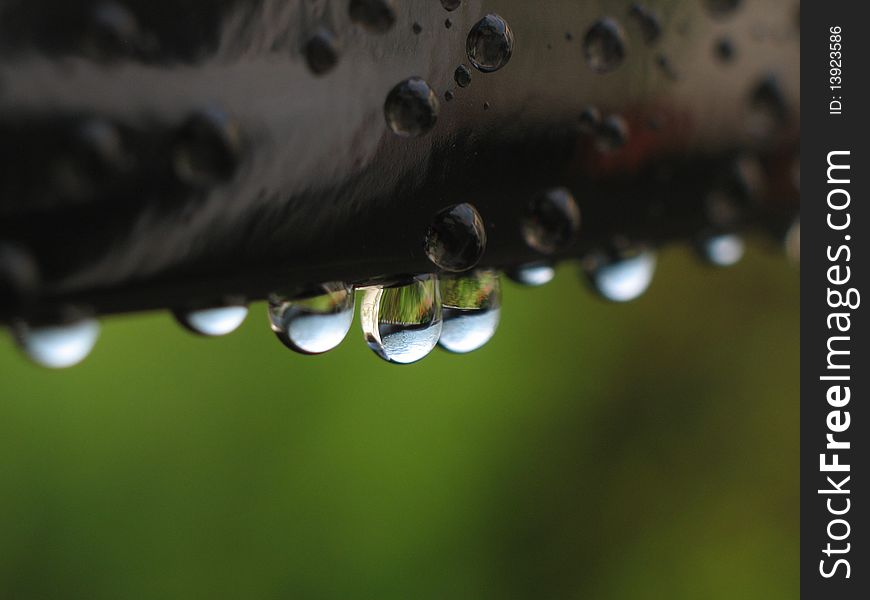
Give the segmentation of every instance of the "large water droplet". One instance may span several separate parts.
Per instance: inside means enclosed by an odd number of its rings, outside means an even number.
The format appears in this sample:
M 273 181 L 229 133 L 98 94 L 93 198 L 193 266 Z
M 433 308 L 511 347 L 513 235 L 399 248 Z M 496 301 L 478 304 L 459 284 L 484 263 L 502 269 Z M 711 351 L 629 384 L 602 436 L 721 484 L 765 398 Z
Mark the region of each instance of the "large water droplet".
M 443 306 L 443 324 L 439 344 L 443 348 L 454 353 L 467 353 L 479 349 L 493 337 L 500 320 L 501 292 L 498 272 L 482 270 L 463 276 L 453 276 L 441 279 L 441 291 Z
M 337 64 L 339 57 L 339 52 L 337 42 L 334 35 L 329 31 L 325 29 L 320 29 L 309 39 L 304 48 L 304 53 L 309 69 L 316 75 L 322 75 L 333 69 Z
M 12 327 L 14 337 L 21 350 L 34 362 L 44 367 L 53 368 L 68 368 L 84 360 L 94 347 L 99 335 L 99 323 L 95 319 L 87 318 L 63 324 L 38 326 L 32 327 L 24 323 L 17 323 Z
M 191 116 L 179 131 L 173 147 L 173 161 L 175 172 L 179 179 L 192 186 L 203 187 L 226 181 L 232 178 L 239 161 L 241 150 L 241 136 L 238 124 L 221 111 L 209 109 Z
M 710 14 L 716 17 L 720 17 L 728 15 L 734 12 L 738 8 L 741 3 L 741 0 L 705 0 L 705 3 Z
M 180 324 L 194 333 L 205 336 L 213 337 L 226 335 L 236 330 L 244 321 L 248 313 L 248 307 L 244 305 L 229 305 L 225 306 L 185 311 L 174 311 L 173 314 Z
M 511 280 L 519 284 L 530 287 L 538 287 L 546 284 L 552 281 L 555 276 L 555 270 L 552 265 L 545 263 L 530 263 L 508 271 L 506 274 Z
M 456 69 L 454 73 L 454 79 L 458 86 L 464 88 L 471 84 L 472 79 L 470 70 L 464 65 L 459 65 Z
M 403 137 L 414 137 L 422 135 L 430 131 L 436 122 L 439 110 L 439 103 L 435 93 L 425 80 L 420 78 L 412 77 L 396 85 L 388 94 L 384 107 L 384 113 L 388 125 L 393 132 Z
M 743 240 L 738 236 L 734 234 L 717 234 L 702 238 L 698 243 L 698 251 L 701 257 L 709 264 L 713 266 L 724 267 L 732 266 L 738 263 L 744 255 L 745 247 Z
M 461 4 L 461 0 L 441 0 L 442 6 L 448 11 L 453 11 L 457 9 Z
M 584 38 L 584 54 L 588 65 L 595 71 L 599 73 L 609 72 L 617 68 L 623 61 L 625 57 L 625 37 L 622 29 L 616 21 L 610 18 L 602 18 L 594 23 L 587 32 Z
M 433 274 L 415 278 L 411 283 L 388 287 L 377 287 L 366 289 L 361 308 L 361 320 L 364 334 L 369 347 L 383 359 L 393 363 L 406 364 L 416 362 L 430 353 L 437 343 L 442 331 L 442 306 L 438 279 Z
M 506 65 L 511 57 L 514 41 L 513 32 L 507 23 L 499 16 L 495 14 L 488 14 L 475 24 L 469 32 L 466 43 L 466 50 L 468 58 L 472 65 L 482 72 L 487 73 L 497 71 Z
M 424 242 L 424 249 L 431 262 L 444 271 L 461 272 L 472 268 L 478 263 L 486 247 L 486 233 L 483 221 L 479 213 L 471 204 L 462 203 L 443 210 L 437 213 L 430 226 Z
M 629 135 L 629 130 L 627 122 L 621 117 L 617 115 L 610 115 L 603 120 L 598 128 L 595 143 L 597 149 L 602 153 L 612 152 L 622 147 L 627 143 Z
M 349 7 L 350 18 L 353 22 L 361 25 L 373 33 L 384 33 L 391 29 L 396 20 L 395 8 L 393 0 L 351 0 Z
M 580 227 L 580 212 L 576 201 L 570 191 L 565 188 L 559 187 L 548 190 L 533 198 L 527 207 L 522 225 L 522 233 L 527 244 L 536 251 L 546 254 L 551 254 L 566 249 L 574 242 Z
M 321 286 L 317 294 L 299 298 L 289 299 L 276 295 L 270 296 L 268 311 L 272 330 L 283 343 L 292 350 L 305 354 L 318 354 L 326 352 L 338 346 L 345 337 L 351 326 L 353 318 L 355 301 L 353 287 L 342 283 L 326 283 Z
M 583 269 L 588 280 L 594 290 L 605 299 L 616 302 L 626 302 L 636 299 L 646 291 L 652 280 L 656 265 L 656 256 L 651 250 L 641 249 L 613 252 L 596 252 L 583 259 Z

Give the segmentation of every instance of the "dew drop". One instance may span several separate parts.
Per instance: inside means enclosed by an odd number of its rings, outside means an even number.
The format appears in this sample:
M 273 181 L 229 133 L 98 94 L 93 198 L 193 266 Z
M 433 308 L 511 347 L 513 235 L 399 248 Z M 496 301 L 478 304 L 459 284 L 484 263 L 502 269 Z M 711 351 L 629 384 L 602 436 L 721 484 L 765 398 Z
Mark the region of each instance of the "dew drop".
M 349 7 L 350 18 L 353 22 L 361 25 L 373 33 L 384 33 L 390 30 L 396 21 L 395 9 L 393 0 L 351 0 Z
M 99 334 L 99 322 L 91 317 L 60 324 L 33 326 L 20 322 L 14 324 L 12 328 L 13 335 L 19 347 L 34 363 L 47 368 L 66 368 L 78 364 L 87 357 L 95 345 Z
M 495 14 L 488 14 L 475 24 L 469 32 L 466 43 L 466 50 L 467 56 L 472 65 L 482 72 L 487 73 L 497 71 L 506 65 L 510 59 L 513 51 L 514 37 L 511 29 L 504 19 Z
M 225 306 L 185 311 L 173 311 L 174 316 L 179 323 L 190 331 L 203 336 L 214 337 L 226 335 L 238 329 L 244 321 L 248 313 L 248 306 L 241 304 L 234 304 Z
M 338 62 L 339 57 L 339 53 L 335 36 L 329 31 L 325 29 L 320 29 L 309 39 L 304 48 L 304 53 L 309 69 L 316 75 L 322 75 L 332 70 Z
M 443 322 L 439 345 L 450 352 L 463 354 L 479 349 L 493 337 L 500 320 L 501 293 L 499 273 L 489 270 L 480 270 L 464 276 L 451 276 L 441 279 L 441 291 L 443 306 Z
M 717 234 L 702 238 L 698 243 L 697 249 L 701 257 L 710 265 L 720 267 L 726 267 L 736 265 L 742 258 L 745 251 L 745 246 L 743 240 L 738 235 L 732 234 Z
M 705 0 L 705 3 L 710 14 L 716 17 L 721 17 L 729 15 L 734 12 L 741 5 L 741 0 Z
M 231 179 L 237 167 L 241 151 L 241 136 L 238 124 L 220 110 L 206 110 L 195 114 L 188 119 L 178 132 L 173 147 L 173 163 L 176 175 L 182 181 L 194 187 L 205 187 Z
M 568 189 L 557 186 L 533 198 L 527 205 L 522 223 L 522 231 L 523 237 L 528 246 L 537 251 L 544 254 L 550 254 L 564 250 L 570 246 L 575 240 L 580 227 L 580 212 L 575 199 Z
M 393 132 L 402 137 L 415 137 L 423 135 L 432 129 L 436 123 L 439 110 L 439 103 L 435 93 L 426 81 L 420 78 L 412 77 L 397 84 L 388 94 L 384 107 L 384 113 L 388 125 Z
M 473 268 L 481 258 L 486 248 L 486 232 L 482 218 L 473 205 L 466 203 L 462 203 L 443 210 L 437 213 L 428 229 L 424 243 L 425 252 L 432 263 L 444 271 L 459 272 Z
M 471 84 L 472 79 L 470 70 L 464 65 L 459 65 L 456 69 L 454 73 L 454 79 L 458 86 L 462 88 L 466 87 Z
M 299 298 L 290 299 L 274 294 L 270 296 L 268 310 L 271 327 L 281 342 L 294 351 L 306 354 L 318 354 L 326 352 L 338 346 L 344 339 L 352 324 L 355 302 L 353 287 L 342 283 L 326 283 L 321 286 L 317 294 Z
M 441 0 L 441 3 L 444 9 L 448 11 L 453 11 L 457 9 L 461 4 L 461 0 Z
M 615 302 L 627 302 L 635 299 L 642 295 L 648 288 L 652 280 L 656 265 L 656 257 L 654 251 L 638 248 L 628 250 L 622 250 L 615 252 L 596 252 L 583 259 L 583 269 L 588 281 L 593 289 L 603 298 Z
M 594 134 L 598 129 L 601 122 L 601 113 L 596 107 L 588 106 L 581 113 L 578 119 L 580 131 L 586 134 Z
M 596 137 L 596 148 L 601 152 L 605 153 L 614 151 L 620 148 L 626 144 L 628 140 L 629 130 L 626 121 L 621 117 L 617 115 L 611 115 L 603 119 L 598 129 Z
M 529 287 L 537 287 L 542 286 L 552 281 L 555 277 L 555 270 L 552 265 L 545 263 L 530 263 L 508 271 L 506 273 L 509 278 L 516 283 Z
M 637 3 L 633 3 L 629 9 L 629 14 L 635 21 L 639 27 L 645 42 L 649 45 L 653 44 L 660 38 L 662 30 L 660 20 L 654 11 Z
M 392 363 L 409 364 L 424 358 L 435 348 L 442 331 L 442 307 L 439 282 L 435 275 L 424 275 L 415 278 L 409 283 L 388 287 L 374 287 L 366 290 L 361 304 L 361 319 L 364 336 L 369 346 L 378 356 Z
M 584 53 L 588 66 L 598 73 L 606 73 L 614 70 L 622 63 L 625 57 L 625 35 L 618 23 L 610 18 L 602 18 L 595 22 L 587 32 L 584 38 Z

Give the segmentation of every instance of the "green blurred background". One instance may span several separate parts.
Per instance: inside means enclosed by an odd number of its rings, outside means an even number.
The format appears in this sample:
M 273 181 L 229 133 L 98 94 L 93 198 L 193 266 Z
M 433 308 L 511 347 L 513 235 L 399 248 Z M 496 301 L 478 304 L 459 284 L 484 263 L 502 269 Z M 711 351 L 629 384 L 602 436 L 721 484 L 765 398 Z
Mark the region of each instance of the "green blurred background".
M 328 355 L 306 358 L 285 350 L 269 330 L 263 304 L 257 304 L 241 330 L 220 340 L 191 337 L 165 313 L 109 319 L 92 357 L 71 371 L 49 372 L 28 364 L 3 334 L 0 344 L 0 598 L 118 598 L 637 599 L 790 599 L 798 597 L 799 274 L 781 255 L 755 245 L 744 262 L 729 271 L 706 268 L 680 247 L 663 252 L 655 282 L 645 297 L 629 305 L 606 305 L 584 290 L 573 265 L 562 266 L 554 284 L 531 291 L 505 282 L 502 327 L 487 348 L 459 357 L 437 351 L 416 366 L 384 364 L 365 346 L 357 322 L 344 345 Z

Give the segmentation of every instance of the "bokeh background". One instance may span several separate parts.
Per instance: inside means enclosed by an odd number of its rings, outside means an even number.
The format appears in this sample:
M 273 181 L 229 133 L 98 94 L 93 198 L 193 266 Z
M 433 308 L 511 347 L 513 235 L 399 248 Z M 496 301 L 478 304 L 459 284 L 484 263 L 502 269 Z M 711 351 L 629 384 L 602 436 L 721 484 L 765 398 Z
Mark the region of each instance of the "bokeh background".
M 243 328 L 224 339 L 200 339 L 185 332 L 165 313 L 108 319 L 92 357 L 74 369 L 52 373 L 26 363 L 7 334 L 0 336 L 0 599 L 108 598 L 503 599 L 792 599 L 798 596 L 799 274 L 780 254 L 756 242 L 744 262 L 729 271 L 704 267 L 683 247 L 663 251 L 656 280 L 645 297 L 629 305 L 604 304 L 585 290 L 573 265 L 561 266 L 555 283 L 536 290 L 505 283 L 502 327 L 488 347 L 468 356 L 437 352 L 415 366 L 384 364 L 365 346 L 357 323 L 341 348 L 321 357 L 303 357 L 285 350 L 269 330 L 263 304 L 256 304 Z

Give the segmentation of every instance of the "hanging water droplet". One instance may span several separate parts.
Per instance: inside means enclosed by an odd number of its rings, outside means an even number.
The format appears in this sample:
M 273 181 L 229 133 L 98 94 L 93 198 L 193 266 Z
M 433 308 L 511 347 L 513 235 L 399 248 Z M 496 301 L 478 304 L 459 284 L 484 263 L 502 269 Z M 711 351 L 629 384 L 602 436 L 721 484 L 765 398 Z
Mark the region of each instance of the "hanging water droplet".
M 277 295 L 270 296 L 268 310 L 272 330 L 276 333 L 279 340 L 292 350 L 305 354 L 318 354 L 326 352 L 338 346 L 345 337 L 351 326 L 354 314 L 355 299 L 353 287 L 342 283 L 326 283 L 321 286 L 316 295 L 290 299 Z
M 388 125 L 393 132 L 403 137 L 415 137 L 425 134 L 433 128 L 436 122 L 439 110 L 439 103 L 435 93 L 425 80 L 420 78 L 412 77 L 396 85 L 388 94 L 384 107 L 384 113 Z
M 441 0 L 442 6 L 448 11 L 453 11 L 457 9 L 461 4 L 461 0 Z
M 738 236 L 734 234 L 717 234 L 704 237 L 698 243 L 697 249 L 701 257 L 709 264 L 713 266 L 724 267 L 732 266 L 738 263 L 742 258 L 744 254 L 745 248 L 743 240 Z
M 601 152 L 605 153 L 612 152 L 620 148 L 626 144 L 628 140 L 629 131 L 627 122 L 621 117 L 617 115 L 610 115 L 603 120 L 598 129 L 595 142 L 596 148 Z
M 486 247 L 486 233 L 482 217 L 472 204 L 462 203 L 437 212 L 428 230 L 424 243 L 424 249 L 431 262 L 439 268 L 446 271 L 461 272 L 472 268 L 478 263 Z
M 652 280 L 656 265 L 656 257 L 653 251 L 641 248 L 637 248 L 610 252 L 596 252 L 583 259 L 583 269 L 588 280 L 592 287 L 602 298 L 616 302 L 626 302 L 636 299 L 646 291 Z
M 329 31 L 325 29 L 320 29 L 308 40 L 303 50 L 309 69 L 316 75 L 322 75 L 333 69 L 337 64 L 339 57 L 339 52 L 335 36 Z
M 493 337 L 500 320 L 501 292 L 498 272 L 483 270 L 462 276 L 452 276 L 441 279 L 441 292 L 443 307 L 443 323 L 439 343 L 442 348 L 454 353 L 467 353 L 479 349 Z
M 462 88 L 466 87 L 471 84 L 472 79 L 470 70 L 464 65 L 459 65 L 456 69 L 454 73 L 454 79 L 458 86 Z
M 512 54 L 514 41 L 513 33 L 506 21 L 496 14 L 488 14 L 475 24 L 469 32 L 466 43 L 466 50 L 467 56 L 472 65 L 482 72 L 487 73 L 497 71 L 506 65 L 510 59 Z
M 522 234 L 529 247 L 544 254 L 550 254 L 564 250 L 570 246 L 576 238 L 580 225 L 580 211 L 575 199 L 568 189 L 561 187 L 557 187 L 549 190 L 533 198 L 527 206 L 522 224 Z
M 368 345 L 378 356 L 392 363 L 405 364 L 416 362 L 430 353 L 437 343 L 442 331 L 442 306 L 438 279 L 433 275 L 423 275 L 415 278 L 409 283 L 388 287 L 374 287 L 366 290 L 361 304 L 361 319 L 363 331 Z
M 15 323 L 12 328 L 13 335 L 19 347 L 36 364 L 50 368 L 66 368 L 77 364 L 87 357 L 95 345 L 99 334 L 99 322 L 91 318 L 85 318 L 59 324 L 32 326 L 22 322 Z
M 599 73 L 607 73 L 617 68 L 623 61 L 625 57 L 625 37 L 622 29 L 616 21 L 610 18 L 602 18 L 594 23 L 587 32 L 584 38 L 584 53 L 587 64 L 595 71 Z
M 723 17 L 735 12 L 741 3 L 741 0 L 706 0 L 705 3 L 710 14 L 716 17 Z
M 225 306 L 183 311 L 173 311 L 176 320 L 183 326 L 192 332 L 204 336 L 213 337 L 226 335 L 236 330 L 244 321 L 248 313 L 248 306 L 241 304 L 233 304 Z
M 659 18 L 653 10 L 645 7 L 637 3 L 633 3 L 629 9 L 629 14 L 635 21 L 640 29 L 645 42 L 649 45 L 653 44 L 660 38 L 662 29 Z
M 396 19 L 394 4 L 394 0 L 351 0 L 349 7 L 350 18 L 353 22 L 361 25 L 373 33 L 384 33 L 390 30 L 394 24 Z
M 730 63 L 734 59 L 736 52 L 735 46 L 734 45 L 730 38 L 724 37 L 717 40 L 717 41 L 714 47 L 714 55 L 723 63 Z
M 601 121 L 601 112 L 595 107 L 591 106 L 587 106 L 581 113 L 578 119 L 580 131 L 586 134 L 591 134 L 597 131 Z
M 784 242 L 784 246 L 787 256 L 794 264 L 799 265 L 800 263 L 800 218 L 798 217 L 791 225 L 786 234 Z
M 241 154 L 241 136 L 238 124 L 221 111 L 214 109 L 208 109 L 191 116 L 179 131 L 173 146 L 173 161 L 175 172 L 180 180 L 194 187 L 204 187 L 229 180 L 235 172 Z
M 530 263 L 511 270 L 507 271 L 507 276 L 513 281 L 519 284 L 530 287 L 537 287 L 542 286 L 552 281 L 555 276 L 555 270 L 552 265 L 545 263 Z

